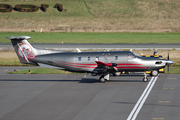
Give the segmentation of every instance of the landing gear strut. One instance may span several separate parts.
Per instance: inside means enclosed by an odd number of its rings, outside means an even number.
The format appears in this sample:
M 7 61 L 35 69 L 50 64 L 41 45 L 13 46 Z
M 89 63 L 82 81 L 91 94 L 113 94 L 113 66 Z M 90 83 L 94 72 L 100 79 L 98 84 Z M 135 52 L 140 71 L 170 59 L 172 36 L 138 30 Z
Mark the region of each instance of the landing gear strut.
M 109 73 L 105 73 L 101 75 L 99 79 L 100 82 L 105 83 L 108 79 L 109 81 L 110 74 Z
M 143 82 L 148 82 L 148 80 L 146 72 L 144 72 L 144 75 Z

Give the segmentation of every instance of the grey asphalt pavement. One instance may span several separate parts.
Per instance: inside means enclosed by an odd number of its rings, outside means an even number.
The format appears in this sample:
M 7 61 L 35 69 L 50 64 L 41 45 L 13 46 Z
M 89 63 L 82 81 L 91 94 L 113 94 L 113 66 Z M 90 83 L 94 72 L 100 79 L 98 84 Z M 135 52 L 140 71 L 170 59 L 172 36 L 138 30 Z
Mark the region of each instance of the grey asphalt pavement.
M 6 74 L 7 69 L 10 70 L 15 68 L 4 68 L 0 67 L 0 120 L 126 120 L 145 89 L 150 82 L 143 82 L 142 80 L 143 76 L 139 75 L 123 75 L 119 77 L 111 77 L 111 80 L 105 83 L 98 83 L 98 77 L 93 77 L 89 75 L 85 79 L 82 74 L 69 75 L 63 74 L 59 75 L 55 75 L 51 74 L 45 75 L 19 74 Z M 176 120 L 180 119 L 180 98 L 179 94 L 180 88 L 180 75 L 176 74 L 170 75 L 165 74 L 161 74 L 158 78 L 140 111 L 137 116 L 136 120 Z M 149 80 L 152 78 L 148 76 Z M 18 68 L 21 69 L 26 69 L 24 68 Z

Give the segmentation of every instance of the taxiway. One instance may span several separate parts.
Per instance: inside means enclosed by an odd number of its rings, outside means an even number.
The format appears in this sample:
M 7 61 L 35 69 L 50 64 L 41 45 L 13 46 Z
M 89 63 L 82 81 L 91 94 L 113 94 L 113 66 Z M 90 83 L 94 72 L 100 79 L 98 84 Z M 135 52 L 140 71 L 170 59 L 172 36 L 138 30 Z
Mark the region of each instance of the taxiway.
M 98 83 L 98 77 L 93 77 L 89 75 L 85 79 L 82 74 L 76 74 L 72 75 L 64 74 L 56 75 L 51 74 L 45 75 L 19 74 L 6 74 L 7 70 L 16 69 L 18 68 L 14 67 L 5 67 L 7 68 L 0 67 L 0 120 L 69 120 L 125 120 L 131 118 L 128 120 L 133 120 L 135 114 L 136 120 L 176 120 L 180 119 L 180 98 L 179 94 L 180 88 L 180 75 L 176 74 L 162 74 L 156 79 L 149 77 L 149 82 L 143 82 L 142 80 L 143 76 L 139 75 L 136 76 L 132 75 L 123 75 L 119 77 L 111 77 L 111 81 L 104 83 Z M 138 101 L 140 101 L 137 107 L 133 113 L 132 112 Z M 153 84 L 155 85 L 150 85 L 151 79 Z M 152 87 L 151 91 L 148 85 Z M 25 69 L 21 67 L 17 69 Z M 148 90 L 147 92 L 145 92 L 146 88 Z M 146 95 L 148 97 L 144 99 Z M 143 96 L 141 100 L 139 99 Z

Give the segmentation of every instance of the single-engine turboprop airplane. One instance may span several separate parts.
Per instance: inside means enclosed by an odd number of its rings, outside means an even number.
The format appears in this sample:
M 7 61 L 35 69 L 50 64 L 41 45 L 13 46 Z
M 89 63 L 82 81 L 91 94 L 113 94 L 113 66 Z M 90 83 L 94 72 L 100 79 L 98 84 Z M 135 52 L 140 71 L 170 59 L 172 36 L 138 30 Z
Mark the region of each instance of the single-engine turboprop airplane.
M 100 75 L 99 81 L 101 82 L 105 82 L 110 79 L 110 74 L 112 74 L 116 76 L 119 76 L 123 71 L 134 72 L 144 72 L 144 76 L 143 81 L 146 82 L 148 81 L 147 74 L 146 76 L 146 71 L 152 71 L 151 74 L 153 76 L 157 76 L 158 74 L 158 70 L 165 67 L 167 65 L 169 68 L 169 65 L 174 63 L 173 61 L 164 59 L 154 58 L 149 58 L 141 57 L 138 55 L 130 51 L 117 51 L 95 52 L 82 52 L 78 50 L 78 52 L 71 52 L 61 51 L 42 49 L 38 49 L 33 47 L 28 41 L 31 37 L 27 36 L 15 36 L 17 37 L 10 36 L 12 37 L 7 37 L 5 38 L 10 39 L 17 54 L 21 63 L 35 65 L 37 65 L 41 67 L 53 68 L 55 67 L 59 69 L 65 69 L 63 70 L 74 72 L 78 72 L 91 73 L 92 76 L 95 76 Z

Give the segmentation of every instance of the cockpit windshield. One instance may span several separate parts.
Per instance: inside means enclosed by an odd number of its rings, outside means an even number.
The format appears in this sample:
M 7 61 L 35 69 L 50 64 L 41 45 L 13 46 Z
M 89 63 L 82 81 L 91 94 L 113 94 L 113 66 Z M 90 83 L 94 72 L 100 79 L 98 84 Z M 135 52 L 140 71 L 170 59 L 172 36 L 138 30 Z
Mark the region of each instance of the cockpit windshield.
M 138 54 L 134 53 L 133 53 L 136 57 L 140 57 Z
M 128 56 L 128 58 L 133 58 L 140 57 L 140 56 L 134 53 L 130 53 Z

